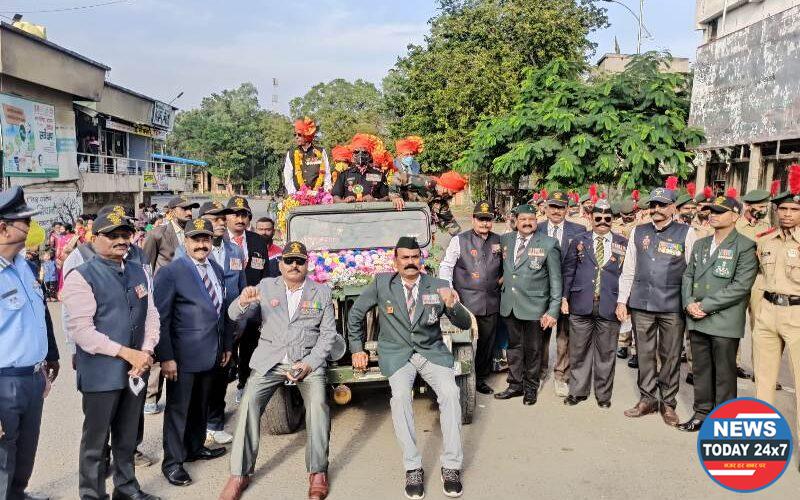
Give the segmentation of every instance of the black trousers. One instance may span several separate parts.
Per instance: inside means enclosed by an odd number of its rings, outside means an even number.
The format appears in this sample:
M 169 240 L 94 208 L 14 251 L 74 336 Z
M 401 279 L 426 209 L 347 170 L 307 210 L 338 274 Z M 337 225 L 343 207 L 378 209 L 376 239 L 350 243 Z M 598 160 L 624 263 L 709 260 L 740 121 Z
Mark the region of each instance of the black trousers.
M 119 390 L 99 392 L 84 392 L 82 403 L 84 419 L 79 456 L 79 495 L 81 499 L 106 499 L 106 448 L 110 436 L 110 444 L 114 459 L 113 479 L 115 490 L 129 496 L 136 494 L 141 488 L 135 476 L 133 460 L 136 447 L 138 427 L 141 419 L 145 397 L 145 390 L 136 395 L 128 388 Z
M 504 318 L 509 332 L 509 343 L 507 351 L 507 358 L 509 367 L 508 376 L 508 383 L 510 389 L 538 392 L 542 352 L 542 333 L 539 321 L 520 320 L 512 314 Z
M 703 419 L 718 405 L 737 397 L 736 356 L 740 339 L 715 336 L 691 330 L 690 339 L 693 362 L 694 390 L 694 411 L 697 418 Z
M 478 380 L 484 380 L 489 376 L 491 372 L 499 313 L 490 314 L 490 315 L 480 316 L 476 316 L 478 332 L 477 346 L 475 356 L 475 365 L 476 375 Z
M 0 439 L 0 500 L 22 500 L 32 472 L 39 439 L 45 382 L 42 372 L 30 375 L 20 376 L 0 376 L 0 422 L 4 434 Z
M 677 406 L 676 397 L 679 388 L 681 347 L 683 343 L 685 320 L 683 314 L 679 312 L 656 313 L 637 309 L 631 309 L 632 328 L 635 338 L 639 363 L 638 382 L 641 402 L 655 402 L 659 400 L 658 391 L 660 391 L 660 401 L 673 408 Z
M 217 365 L 213 371 L 208 398 L 208 402 L 207 429 L 218 431 L 224 430 L 225 416 L 225 399 L 229 382 L 228 374 L 230 368 Z
M 239 361 L 238 368 L 238 375 L 239 373 L 237 388 L 242 389 L 244 388 L 251 371 L 249 366 L 252 355 L 258 344 L 260 336 L 260 322 L 248 321 L 245 326 L 241 337 L 239 341 L 238 356 Z
M 588 397 L 593 382 L 595 398 L 601 402 L 611 401 L 616 361 L 616 351 L 620 327 L 620 322 L 606 319 L 600 316 L 598 312 L 598 303 L 595 302 L 593 314 L 588 316 L 569 315 L 570 332 L 569 337 L 569 352 L 570 366 L 569 391 L 570 395 L 580 397 Z
M 214 374 L 214 369 L 205 372 L 193 373 L 179 372 L 176 381 L 167 381 L 167 394 L 163 427 L 163 439 L 164 455 L 161 468 L 165 471 L 183 463 L 188 456 L 197 454 L 204 445 L 206 434 L 208 407 L 208 397 Z

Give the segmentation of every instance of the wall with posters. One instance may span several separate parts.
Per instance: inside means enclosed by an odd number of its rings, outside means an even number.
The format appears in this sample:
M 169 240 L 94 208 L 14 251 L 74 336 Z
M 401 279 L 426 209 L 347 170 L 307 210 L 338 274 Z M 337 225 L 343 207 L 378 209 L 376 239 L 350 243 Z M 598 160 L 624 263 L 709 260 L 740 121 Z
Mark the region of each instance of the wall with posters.
M 8 177 L 57 177 L 59 172 L 56 145 L 56 123 L 54 106 L 6 94 L 0 94 L 0 120 L 4 175 Z
M 50 228 L 53 222 L 60 222 L 74 224 L 75 220 L 83 213 L 83 203 L 82 198 L 78 193 L 76 189 L 66 189 L 62 190 L 50 190 L 46 191 L 26 190 L 25 195 L 27 204 L 40 211 L 39 215 L 32 217 L 46 229 Z

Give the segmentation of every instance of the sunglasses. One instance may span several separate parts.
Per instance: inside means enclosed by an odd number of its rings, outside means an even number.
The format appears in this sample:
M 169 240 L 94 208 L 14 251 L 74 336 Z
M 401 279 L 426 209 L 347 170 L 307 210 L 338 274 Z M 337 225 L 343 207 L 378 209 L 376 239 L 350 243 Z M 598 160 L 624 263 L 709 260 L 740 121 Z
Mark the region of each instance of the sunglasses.
M 297 257 L 288 257 L 282 259 L 283 263 L 288 266 L 294 265 L 301 266 L 305 264 L 307 260 L 308 259 Z
M 649 205 L 650 210 L 651 209 L 656 208 L 663 208 L 669 206 L 669 205 L 670 204 L 652 201 L 651 201 Z
M 113 232 L 109 233 L 101 233 L 103 236 L 110 240 L 127 239 L 131 238 L 132 234 L 129 232 Z
M 612 216 L 594 216 L 594 221 L 598 223 L 603 222 L 611 223 L 612 221 Z

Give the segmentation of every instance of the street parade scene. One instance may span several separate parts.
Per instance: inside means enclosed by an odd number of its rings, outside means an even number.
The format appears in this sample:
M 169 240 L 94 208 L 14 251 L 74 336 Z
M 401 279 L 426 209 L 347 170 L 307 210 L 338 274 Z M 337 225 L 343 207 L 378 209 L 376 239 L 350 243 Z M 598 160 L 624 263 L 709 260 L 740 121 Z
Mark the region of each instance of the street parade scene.
M 760 498 L 797 498 L 800 485 L 800 236 L 800 129 L 795 114 L 800 97 L 800 1 L 786 0 L 443 0 L 250 3 L 111 1 L 11 3 L 0 10 L 0 159 L 0 500 L 74 499 L 89 500 L 360 498 L 724 498 L 752 492 Z M 96 25 L 91 39 L 80 30 Z

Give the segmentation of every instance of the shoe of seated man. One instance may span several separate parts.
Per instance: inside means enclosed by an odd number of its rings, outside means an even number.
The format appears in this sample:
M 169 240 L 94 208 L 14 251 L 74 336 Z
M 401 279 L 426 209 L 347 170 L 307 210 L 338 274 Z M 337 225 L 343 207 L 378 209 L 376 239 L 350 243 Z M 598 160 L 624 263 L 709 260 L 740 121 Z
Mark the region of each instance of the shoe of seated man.
M 223 445 L 231 443 L 233 439 L 233 435 L 230 434 L 223 430 L 219 430 L 217 431 L 208 429 L 207 432 L 206 443 L 217 444 Z
M 242 389 L 237 389 L 235 397 L 235 402 L 236 404 L 240 404 L 242 399 L 244 390 Z

